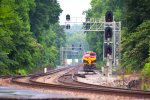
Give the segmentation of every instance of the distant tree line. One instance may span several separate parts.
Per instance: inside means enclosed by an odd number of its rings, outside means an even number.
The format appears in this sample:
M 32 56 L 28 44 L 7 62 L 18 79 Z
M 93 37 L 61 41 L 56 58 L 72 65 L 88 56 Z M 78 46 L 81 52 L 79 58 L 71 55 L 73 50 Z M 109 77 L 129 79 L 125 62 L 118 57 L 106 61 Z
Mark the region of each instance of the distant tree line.
M 9 74 L 19 74 L 17 73 L 25 74 L 34 69 L 41 68 L 39 67 L 46 66 L 54 66 L 59 63 L 59 49 L 65 42 L 65 36 L 62 25 L 60 27 L 58 20 L 59 20 L 59 16 L 62 11 L 60 7 L 59 3 L 57 3 L 57 0 L 0 0 L 0 75 Z

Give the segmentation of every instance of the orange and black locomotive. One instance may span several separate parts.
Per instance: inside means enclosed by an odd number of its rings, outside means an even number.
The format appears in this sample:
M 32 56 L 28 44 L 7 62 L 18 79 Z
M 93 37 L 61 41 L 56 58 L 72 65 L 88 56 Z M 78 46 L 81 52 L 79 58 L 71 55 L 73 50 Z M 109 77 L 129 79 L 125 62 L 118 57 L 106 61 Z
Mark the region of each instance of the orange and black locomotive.
M 89 52 L 85 52 L 83 56 L 83 67 L 84 71 L 87 71 L 85 72 L 90 71 L 94 71 L 92 70 L 96 69 L 96 53 L 91 51 L 87 51 Z

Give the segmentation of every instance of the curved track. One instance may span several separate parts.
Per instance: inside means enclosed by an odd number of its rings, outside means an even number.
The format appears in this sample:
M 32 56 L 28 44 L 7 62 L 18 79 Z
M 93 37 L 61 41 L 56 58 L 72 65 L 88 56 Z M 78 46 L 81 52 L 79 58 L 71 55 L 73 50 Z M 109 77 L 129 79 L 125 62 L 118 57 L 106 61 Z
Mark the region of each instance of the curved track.
M 70 67 L 54 70 L 47 73 L 44 73 L 35 75 L 23 76 L 15 77 L 11 80 L 14 82 L 20 84 L 24 84 L 32 86 L 35 86 L 40 87 L 38 86 L 45 87 L 54 87 L 59 88 L 70 89 L 79 90 L 85 92 L 89 91 L 97 93 L 105 92 L 104 93 L 123 95 L 140 97 L 149 98 L 150 98 L 150 91 L 132 90 L 128 89 L 118 88 L 103 86 L 93 85 L 86 83 L 84 83 L 77 81 L 77 77 L 78 77 L 77 71 L 78 71 L 80 66 L 75 66 L 77 67 Z M 48 81 L 49 80 L 51 81 Z

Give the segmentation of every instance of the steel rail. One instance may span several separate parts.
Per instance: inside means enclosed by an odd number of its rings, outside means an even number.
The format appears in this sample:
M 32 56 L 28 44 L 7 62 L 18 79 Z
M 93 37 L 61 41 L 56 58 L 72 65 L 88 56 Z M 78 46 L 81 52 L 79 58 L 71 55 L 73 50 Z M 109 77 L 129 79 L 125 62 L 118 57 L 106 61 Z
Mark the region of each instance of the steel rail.
M 150 91 L 135 90 L 122 88 L 118 88 L 105 86 L 100 86 L 86 83 L 80 82 L 77 80 L 76 81 L 77 73 L 76 75 L 77 69 L 77 67 L 75 67 L 69 72 L 64 74 L 58 78 L 58 82 L 62 83 L 60 84 L 54 84 L 41 82 L 37 82 L 36 79 L 39 77 L 48 75 L 53 74 L 59 72 L 57 71 L 53 71 L 45 74 L 35 75 L 33 75 L 30 79 L 29 77 L 30 83 L 29 82 L 28 84 L 36 86 L 48 87 L 59 88 L 67 89 L 80 90 L 85 92 L 89 91 L 97 93 L 103 92 L 111 94 L 113 93 L 114 94 L 126 95 L 131 96 L 142 96 L 148 98 L 150 98 Z M 19 78 L 13 78 L 13 80 L 12 81 L 20 84 L 20 82 L 18 82 L 15 80 Z M 25 76 L 23 76 L 18 77 L 21 78 Z M 28 83 L 23 83 L 23 84 L 27 84 Z M 76 71 L 73 71 L 74 70 Z

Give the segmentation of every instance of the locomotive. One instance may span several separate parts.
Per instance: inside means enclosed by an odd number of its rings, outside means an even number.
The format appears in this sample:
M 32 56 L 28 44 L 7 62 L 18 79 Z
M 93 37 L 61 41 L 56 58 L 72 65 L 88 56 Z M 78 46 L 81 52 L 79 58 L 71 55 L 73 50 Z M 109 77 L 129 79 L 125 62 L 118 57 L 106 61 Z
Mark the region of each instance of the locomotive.
M 87 51 L 89 52 L 85 52 L 83 56 L 83 69 L 85 72 L 94 71 L 92 70 L 96 69 L 96 53 L 91 51 Z

